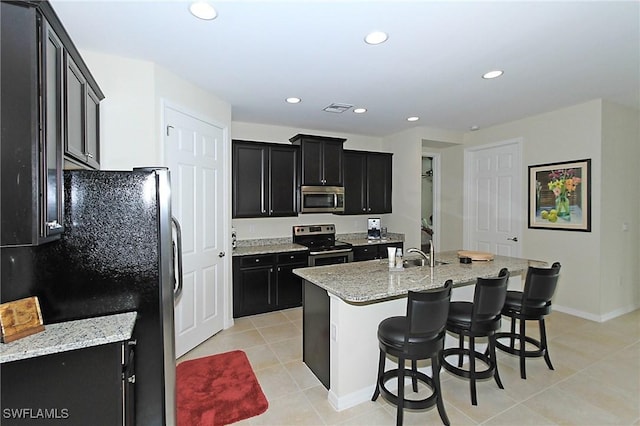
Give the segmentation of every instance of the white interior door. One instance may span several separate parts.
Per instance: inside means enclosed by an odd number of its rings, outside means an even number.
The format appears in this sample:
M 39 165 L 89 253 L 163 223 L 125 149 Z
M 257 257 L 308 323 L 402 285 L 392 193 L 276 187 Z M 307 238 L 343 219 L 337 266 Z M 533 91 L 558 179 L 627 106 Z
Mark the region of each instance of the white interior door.
M 465 212 L 465 249 L 484 251 L 506 256 L 521 257 L 521 238 L 523 222 L 522 190 L 521 140 L 515 140 L 489 146 L 470 149 L 465 152 L 465 175 L 466 189 Z
M 224 207 L 224 130 L 169 107 L 165 107 L 165 145 L 166 163 L 171 171 L 172 191 L 172 214 L 180 222 L 182 231 L 183 287 L 182 294 L 175 303 L 176 357 L 181 356 L 222 329 L 224 318 L 223 309 L 225 270 L 223 218 Z

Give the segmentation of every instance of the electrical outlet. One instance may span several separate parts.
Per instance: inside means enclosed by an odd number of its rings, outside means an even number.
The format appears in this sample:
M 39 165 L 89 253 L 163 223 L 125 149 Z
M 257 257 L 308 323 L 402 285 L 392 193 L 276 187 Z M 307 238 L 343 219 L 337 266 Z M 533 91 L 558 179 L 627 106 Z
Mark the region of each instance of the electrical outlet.
M 335 324 L 331 323 L 330 326 L 330 337 L 332 341 L 336 341 L 337 337 L 337 327 Z

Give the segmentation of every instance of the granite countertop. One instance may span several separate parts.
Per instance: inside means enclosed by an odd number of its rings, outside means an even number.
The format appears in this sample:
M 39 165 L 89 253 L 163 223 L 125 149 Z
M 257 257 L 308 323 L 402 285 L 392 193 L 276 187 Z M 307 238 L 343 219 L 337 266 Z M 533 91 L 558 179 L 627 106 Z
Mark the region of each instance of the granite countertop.
M 477 277 L 487 277 L 496 276 L 501 269 L 507 267 L 512 275 L 522 274 L 531 266 L 547 266 L 546 262 L 501 256 L 496 256 L 492 261 L 475 261 L 470 264 L 460 264 L 456 251 L 436 253 L 436 261 L 448 262 L 447 264 L 430 267 L 413 267 L 402 269 L 389 269 L 387 259 L 294 269 L 293 273 L 349 303 L 354 304 L 363 304 L 372 303 L 406 295 L 409 290 L 417 291 L 442 286 L 446 280 L 453 279 L 454 287 L 474 283 Z M 408 255 L 405 259 L 417 258 Z
M 281 238 L 271 238 L 247 240 L 238 240 L 238 246 L 232 251 L 232 256 L 242 256 L 266 254 L 295 251 L 306 251 L 309 249 L 305 246 L 293 243 L 291 237 L 283 237 Z M 350 234 L 336 234 L 336 240 L 346 242 L 356 246 L 402 242 L 404 241 L 404 235 L 390 233 L 387 239 L 383 240 L 367 240 L 367 233 L 352 233 Z
M 23 338 L 9 343 L 0 343 L 0 363 L 15 361 L 51 354 L 128 340 L 131 336 L 137 316 L 136 312 L 124 313 L 52 324 L 46 324 L 44 331 Z

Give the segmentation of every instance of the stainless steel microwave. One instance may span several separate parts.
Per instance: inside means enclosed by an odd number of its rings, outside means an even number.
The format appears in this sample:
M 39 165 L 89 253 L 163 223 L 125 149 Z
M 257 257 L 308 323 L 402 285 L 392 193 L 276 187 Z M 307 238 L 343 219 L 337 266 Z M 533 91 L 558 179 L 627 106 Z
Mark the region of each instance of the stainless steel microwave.
M 300 203 L 301 213 L 317 213 L 328 212 L 333 213 L 340 212 L 344 212 L 344 187 L 328 186 L 302 186 L 300 193 Z

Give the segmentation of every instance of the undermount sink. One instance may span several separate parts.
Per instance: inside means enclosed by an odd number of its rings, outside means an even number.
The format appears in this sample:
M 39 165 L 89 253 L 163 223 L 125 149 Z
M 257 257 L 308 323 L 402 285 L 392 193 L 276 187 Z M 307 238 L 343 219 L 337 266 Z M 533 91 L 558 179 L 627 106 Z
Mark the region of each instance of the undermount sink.
M 424 266 L 428 267 L 428 261 L 425 261 L 427 260 L 420 258 L 416 258 L 418 259 L 407 259 L 403 260 L 403 268 L 419 267 Z M 435 262 L 435 266 L 444 265 L 448 264 L 448 262 L 444 262 L 436 260 Z

